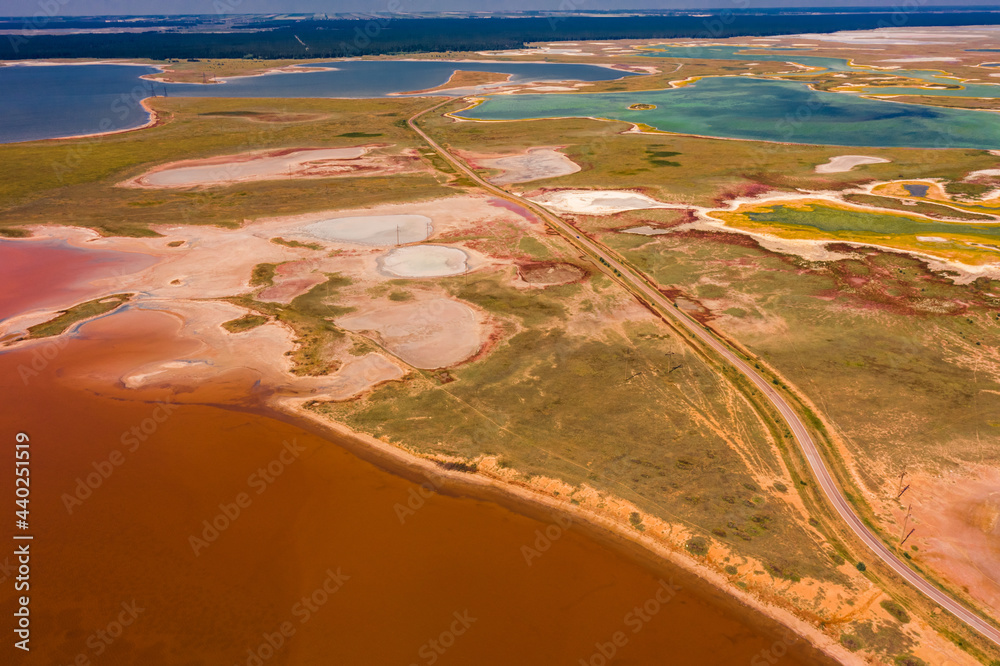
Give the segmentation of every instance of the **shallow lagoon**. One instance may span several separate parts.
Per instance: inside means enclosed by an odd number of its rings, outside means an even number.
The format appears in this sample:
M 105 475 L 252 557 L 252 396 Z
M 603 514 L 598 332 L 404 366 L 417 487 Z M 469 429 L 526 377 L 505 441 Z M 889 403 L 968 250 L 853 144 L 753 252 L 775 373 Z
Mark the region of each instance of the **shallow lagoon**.
M 715 77 L 701 80 L 685 87 L 659 91 L 620 93 L 502 95 L 488 98 L 484 103 L 456 114 L 461 117 L 490 120 L 573 117 L 605 118 L 645 124 L 663 131 L 715 137 L 825 145 L 939 148 L 1000 148 L 1000 117 L 987 112 L 915 105 L 868 99 L 846 94 L 813 91 L 803 83 L 734 77 Z M 630 111 L 627 107 L 637 103 L 654 104 L 655 110 Z
M 929 85 L 950 86 L 960 85 L 960 88 L 928 89 L 904 86 L 890 87 L 860 87 L 857 92 L 865 94 L 894 95 L 919 95 L 992 98 L 1000 97 L 1000 85 L 988 84 L 960 83 L 958 79 L 933 70 L 877 69 L 855 66 L 845 59 L 805 55 L 803 50 L 794 48 L 721 46 L 696 46 L 692 47 L 664 47 L 659 50 L 650 50 L 641 54 L 651 57 L 714 60 L 734 60 L 744 62 L 783 62 L 796 63 L 817 69 L 812 72 L 804 72 L 803 76 L 827 72 L 856 72 L 910 77 L 924 82 Z M 759 48 L 773 53 L 754 53 Z M 998 65 L 996 62 L 984 66 Z
M 767 47 L 709 46 L 671 47 L 665 46 L 660 50 L 642 50 L 641 55 L 656 57 L 709 60 L 734 60 L 744 62 L 794 62 L 805 66 L 834 71 L 854 71 L 846 59 L 804 55 L 807 51 L 795 48 Z M 770 53 L 755 53 L 759 49 L 772 52 Z

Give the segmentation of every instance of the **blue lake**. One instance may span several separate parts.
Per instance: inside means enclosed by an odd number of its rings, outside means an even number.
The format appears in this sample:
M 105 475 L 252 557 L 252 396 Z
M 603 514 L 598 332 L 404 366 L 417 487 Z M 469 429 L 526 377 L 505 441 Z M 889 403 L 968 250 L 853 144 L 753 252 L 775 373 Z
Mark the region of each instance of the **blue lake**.
M 381 97 L 393 93 L 431 88 L 445 83 L 455 70 L 499 72 L 512 75 L 513 82 L 569 80 L 594 81 L 617 79 L 631 74 L 593 65 L 549 63 L 497 63 L 430 61 L 347 61 L 322 64 L 337 70 L 234 78 L 222 84 L 155 84 L 139 77 L 158 71 L 151 67 L 116 65 L 87 65 L 15 66 L 0 67 L 0 143 L 90 134 L 139 127 L 148 121 L 148 115 L 139 102 L 152 94 L 191 97 L 347 98 Z

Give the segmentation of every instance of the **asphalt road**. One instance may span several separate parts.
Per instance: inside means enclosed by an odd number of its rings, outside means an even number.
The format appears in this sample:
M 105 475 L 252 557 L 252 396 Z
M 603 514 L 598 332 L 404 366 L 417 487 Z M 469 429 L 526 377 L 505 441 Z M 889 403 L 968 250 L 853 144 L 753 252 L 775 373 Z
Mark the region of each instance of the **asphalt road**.
M 764 394 L 782 415 L 807 461 L 814 476 L 840 517 L 855 534 L 881 560 L 915 588 L 946 610 L 995 643 L 1000 646 L 1000 630 L 928 581 L 899 558 L 860 519 L 840 490 L 803 421 L 772 384 L 701 325 L 683 313 L 647 281 L 646 277 L 619 262 L 604 246 L 579 233 L 576 229 L 543 207 L 504 190 L 485 181 L 462 161 L 443 148 L 415 124 L 419 117 L 447 103 L 450 99 L 415 115 L 408 120 L 409 126 L 449 163 L 485 190 L 530 210 L 562 234 L 573 244 L 591 256 L 605 261 L 608 266 L 618 271 L 631 288 L 672 318 L 741 372 Z

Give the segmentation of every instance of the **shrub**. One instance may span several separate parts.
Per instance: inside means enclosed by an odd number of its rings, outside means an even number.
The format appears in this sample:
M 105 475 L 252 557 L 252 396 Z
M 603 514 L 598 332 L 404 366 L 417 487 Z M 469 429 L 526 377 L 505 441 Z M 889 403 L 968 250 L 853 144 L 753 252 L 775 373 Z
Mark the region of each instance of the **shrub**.
M 883 600 L 880 605 L 893 617 L 900 622 L 905 624 L 905 623 L 909 622 L 910 618 L 906 610 L 897 603 L 891 600 Z
M 703 557 L 708 554 L 709 544 L 705 538 L 701 537 L 693 537 L 686 542 L 685 546 L 688 551 L 696 556 Z

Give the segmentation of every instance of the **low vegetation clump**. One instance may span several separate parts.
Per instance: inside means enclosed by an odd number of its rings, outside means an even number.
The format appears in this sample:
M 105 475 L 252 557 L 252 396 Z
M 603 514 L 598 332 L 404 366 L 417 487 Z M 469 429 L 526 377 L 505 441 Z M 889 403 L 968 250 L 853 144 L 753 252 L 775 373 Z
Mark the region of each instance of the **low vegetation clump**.
M 703 557 L 707 555 L 709 551 L 709 543 L 704 537 L 694 537 L 685 542 L 685 548 L 694 555 L 699 557 Z
M 54 318 L 46 322 L 28 328 L 28 338 L 34 339 L 59 335 L 77 323 L 113 311 L 130 300 L 133 294 L 118 294 L 81 303 L 61 312 Z
M 304 248 L 319 251 L 324 249 L 323 246 L 317 243 L 305 243 L 294 240 L 287 240 L 281 237 L 271 238 L 271 242 L 280 245 L 292 248 Z
M 231 297 L 230 301 L 242 307 L 253 310 L 290 326 L 296 333 L 296 349 L 288 353 L 293 362 L 292 373 L 303 376 L 316 376 L 328 374 L 336 367 L 330 357 L 329 348 L 347 335 L 333 323 L 333 319 L 353 311 L 353 309 L 335 304 L 339 289 L 351 284 L 351 280 L 338 274 L 327 274 L 327 280 L 292 300 L 288 305 L 258 301 L 249 296 Z
M 513 315 L 518 317 L 527 325 L 537 325 L 553 318 L 562 319 L 566 313 L 564 306 L 550 298 L 536 294 L 530 294 L 501 283 L 495 276 L 468 281 L 464 279 L 454 281 L 452 291 L 457 298 L 470 302 L 494 314 L 508 316 Z
M 946 184 L 944 188 L 948 194 L 961 196 L 969 198 L 974 198 L 981 197 L 995 188 L 987 184 L 973 183 L 958 181 L 953 181 Z
M 966 220 L 975 220 L 988 221 L 993 219 L 990 215 L 979 214 L 956 208 L 922 201 L 918 202 L 910 202 L 916 205 L 909 205 L 895 198 L 882 196 L 852 193 L 843 195 L 843 199 L 851 203 L 926 215 L 935 218 L 948 218 Z
M 913 655 L 907 654 L 896 656 L 893 663 L 897 666 L 928 666 L 927 662 Z
M 840 640 L 840 644 L 851 652 L 856 652 L 865 646 L 859 637 L 855 635 L 846 633 L 841 635 Z
M 437 465 L 445 470 L 462 472 L 465 473 L 475 473 L 478 469 L 478 465 L 475 463 L 469 463 L 458 461 L 436 461 Z
M 252 271 L 250 282 L 250 286 L 273 286 L 273 281 L 278 264 L 272 263 L 262 263 L 256 265 Z
M 900 622 L 904 624 L 910 621 L 910 617 L 906 610 L 897 603 L 891 600 L 883 600 L 880 605 L 885 610 L 893 617 Z
M 247 331 L 258 327 L 268 322 L 269 318 L 259 315 L 245 315 L 245 316 L 222 323 L 224 329 L 232 333 L 237 333 Z
M 629 515 L 629 521 L 633 528 L 639 531 L 644 531 L 645 527 L 643 524 L 641 516 L 638 512 L 631 512 Z

